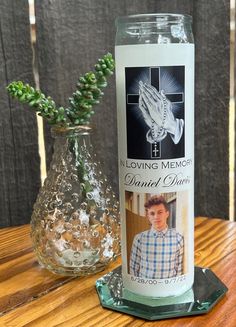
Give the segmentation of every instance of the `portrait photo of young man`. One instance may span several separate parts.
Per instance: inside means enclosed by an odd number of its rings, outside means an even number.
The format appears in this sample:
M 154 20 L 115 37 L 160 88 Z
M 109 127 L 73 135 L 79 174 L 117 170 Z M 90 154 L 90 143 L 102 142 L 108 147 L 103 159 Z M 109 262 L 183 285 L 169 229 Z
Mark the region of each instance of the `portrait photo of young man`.
M 168 204 L 163 196 L 154 195 L 149 198 L 144 205 L 146 213 L 146 217 L 150 224 L 150 229 L 137 234 L 135 236 L 133 240 L 132 245 L 129 262 L 129 273 L 134 276 L 151 279 L 164 279 L 179 276 L 183 274 L 184 238 L 175 228 L 168 228 L 168 220 L 170 216 L 170 212 Z

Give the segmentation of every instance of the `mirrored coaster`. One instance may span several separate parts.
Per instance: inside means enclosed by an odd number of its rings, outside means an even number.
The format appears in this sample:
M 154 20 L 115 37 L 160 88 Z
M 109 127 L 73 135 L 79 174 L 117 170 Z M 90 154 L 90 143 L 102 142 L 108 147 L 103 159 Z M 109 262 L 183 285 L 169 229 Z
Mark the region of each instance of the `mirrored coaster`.
M 149 320 L 157 320 L 183 316 L 204 314 L 211 310 L 214 305 L 218 302 L 227 291 L 228 289 L 210 269 L 198 267 L 195 267 L 194 285 L 190 290 L 180 296 L 161 298 L 150 298 L 134 294 L 123 287 L 121 268 L 120 266 L 96 281 L 96 287 L 100 300 L 102 306 L 106 308 L 135 316 Z

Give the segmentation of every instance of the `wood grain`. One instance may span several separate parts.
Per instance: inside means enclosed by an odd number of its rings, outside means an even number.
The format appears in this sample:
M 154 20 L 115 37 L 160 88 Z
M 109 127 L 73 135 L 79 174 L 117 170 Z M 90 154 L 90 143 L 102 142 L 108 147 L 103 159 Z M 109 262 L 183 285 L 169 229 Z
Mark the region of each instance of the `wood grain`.
M 103 272 L 92 276 L 76 279 L 72 279 L 52 274 L 39 266 L 31 249 L 28 226 L 0 230 L 0 237 L 3 241 L 0 245 L 0 259 L 4 262 L 0 267 L 0 306 L 4 312 L 0 319 L 0 326 L 20 327 L 25 326 L 58 326 L 69 327 L 78 326 L 85 327 L 102 326 L 117 327 L 130 326 L 134 327 L 143 326 L 148 326 L 175 327 L 216 327 L 220 326 L 235 327 L 236 323 L 236 316 L 234 308 L 236 301 L 235 289 L 236 285 L 236 223 L 224 221 L 219 219 L 202 218 L 196 218 L 195 231 L 195 263 L 200 266 L 209 267 L 216 273 L 229 288 L 227 295 L 216 305 L 211 312 L 205 315 L 150 322 L 130 316 L 101 308 L 95 288 L 95 281 L 105 273 L 120 264 L 120 259 Z
M 193 23 L 196 48 L 196 84 L 195 107 L 195 156 L 196 160 L 195 171 L 196 176 L 195 199 L 195 211 L 197 215 L 213 216 L 228 219 L 229 213 L 229 186 L 228 182 L 229 168 L 228 134 L 229 118 L 229 97 L 230 33 L 230 0 L 212 1 L 199 0 L 193 2 L 194 6 L 193 13 Z
M 0 246 L 0 287 L 1 291 L 0 302 L 0 315 L 8 311 L 41 295 L 49 290 L 57 287 L 70 280 L 71 278 L 53 275 L 46 270 L 41 268 L 37 262 L 34 254 L 32 251 L 32 244 L 29 235 L 30 230 L 28 225 L 12 228 L 7 228 L 0 231 L 0 237 L 1 241 Z
M 28 106 L 23 106 L 9 97 L 6 90 L 6 86 L 13 80 L 21 80 L 34 84 L 33 79 L 33 75 L 32 62 L 33 58 L 30 40 L 30 32 L 28 6 L 28 1 L 2 0 L 0 3 L 0 112 L 1 116 L 0 123 L 0 187 L 1 191 L 0 196 L 0 227 L 12 225 L 17 225 L 29 223 L 33 205 L 40 185 L 40 163 L 38 151 L 37 128 L 35 114 L 29 110 Z

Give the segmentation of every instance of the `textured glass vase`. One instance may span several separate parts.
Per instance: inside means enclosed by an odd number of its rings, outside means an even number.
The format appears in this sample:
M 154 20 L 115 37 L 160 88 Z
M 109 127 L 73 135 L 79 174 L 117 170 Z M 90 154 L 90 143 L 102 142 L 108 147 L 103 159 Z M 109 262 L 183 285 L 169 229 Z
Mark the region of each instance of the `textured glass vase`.
M 94 273 L 103 270 L 109 262 L 113 261 L 120 253 L 120 227 L 119 204 L 107 180 L 101 171 L 100 165 L 96 160 L 96 156 L 93 152 L 93 148 L 90 142 L 90 136 L 91 128 L 86 126 L 80 126 L 75 128 L 59 129 L 52 129 L 52 135 L 55 139 L 54 152 L 49 172 L 47 177 L 35 203 L 31 221 L 31 233 L 35 252 L 41 265 L 55 273 L 80 276 Z

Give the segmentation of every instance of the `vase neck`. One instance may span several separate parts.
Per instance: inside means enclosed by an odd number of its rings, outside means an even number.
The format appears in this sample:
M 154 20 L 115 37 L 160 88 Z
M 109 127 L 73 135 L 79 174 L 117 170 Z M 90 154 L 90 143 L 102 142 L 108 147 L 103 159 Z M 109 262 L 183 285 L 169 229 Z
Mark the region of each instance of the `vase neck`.
M 55 140 L 54 145 L 54 153 L 57 157 L 57 154 L 61 153 L 63 158 L 66 151 L 70 154 L 74 154 L 76 158 L 77 158 L 79 154 L 83 157 L 83 153 L 86 157 L 86 154 L 91 148 L 92 147 L 90 139 L 90 135 L 92 131 L 91 127 L 87 126 L 77 126 L 79 127 L 67 128 L 52 128 L 52 136 Z
M 90 126 L 84 125 L 78 125 L 80 126 L 70 127 L 53 127 L 51 130 L 52 137 L 55 138 L 61 137 L 68 138 L 72 137 L 73 138 L 77 136 L 83 136 L 90 135 L 92 131 L 92 129 Z

